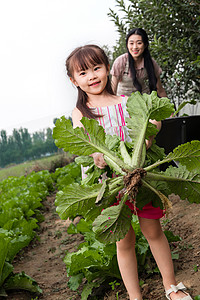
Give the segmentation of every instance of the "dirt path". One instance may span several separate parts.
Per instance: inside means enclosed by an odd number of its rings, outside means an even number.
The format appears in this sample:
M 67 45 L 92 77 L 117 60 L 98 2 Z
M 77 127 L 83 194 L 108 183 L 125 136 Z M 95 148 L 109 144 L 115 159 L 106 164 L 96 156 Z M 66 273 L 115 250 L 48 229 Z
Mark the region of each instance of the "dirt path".
M 56 213 L 54 204 L 55 194 L 52 194 L 44 203 L 44 214 L 45 220 L 40 224 L 39 241 L 34 242 L 17 257 L 14 263 L 15 272 L 23 271 L 36 280 L 43 291 L 43 295 L 37 298 L 32 296 L 28 293 L 22 292 L 13 292 L 5 299 L 12 300 L 27 300 L 31 299 L 58 300 L 80 300 L 80 293 L 74 292 L 67 288 L 67 283 L 68 279 L 66 273 L 65 265 L 62 260 L 66 250 L 73 252 L 82 239 L 81 235 L 72 236 L 67 234 L 67 228 L 70 223 L 69 221 L 61 221 Z M 175 261 L 176 276 L 178 281 L 183 281 L 188 288 L 192 296 L 200 295 L 200 204 L 191 204 L 186 201 L 181 201 L 178 197 L 172 195 L 173 209 L 168 218 L 164 221 L 166 229 L 171 230 L 175 235 L 179 235 L 183 241 L 174 243 L 172 247 L 179 255 L 179 260 Z M 165 299 L 162 285 L 160 275 L 153 275 L 150 279 L 145 279 L 145 283 L 142 288 L 144 299 Z M 112 300 L 116 299 L 116 293 L 119 292 L 119 299 L 128 299 L 126 292 L 122 283 L 119 287 L 104 296 L 104 300 Z

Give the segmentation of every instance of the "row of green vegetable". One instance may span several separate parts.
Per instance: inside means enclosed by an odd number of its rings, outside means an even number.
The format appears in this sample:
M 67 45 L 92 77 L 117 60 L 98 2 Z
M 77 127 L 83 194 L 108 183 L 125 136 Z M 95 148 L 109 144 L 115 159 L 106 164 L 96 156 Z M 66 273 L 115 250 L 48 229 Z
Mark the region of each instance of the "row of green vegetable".
M 42 292 L 35 280 L 30 277 L 23 272 L 19 273 L 13 273 L 13 260 L 19 252 L 31 242 L 36 235 L 39 227 L 39 222 L 43 220 L 43 216 L 41 210 L 43 200 L 56 188 L 61 189 L 68 184 L 75 182 L 80 182 L 80 175 L 81 177 L 80 167 L 76 163 L 72 163 L 62 168 L 58 168 L 55 172 L 50 174 L 47 170 L 41 171 L 36 173 L 34 172 L 26 176 L 16 177 L 10 177 L 0 182 L 0 264 L 0 296 L 7 296 L 6 291 L 12 289 L 23 289 L 38 293 Z
M 6 290 L 18 288 L 27 289 L 33 292 L 41 293 L 41 289 L 37 285 L 35 281 L 23 272 L 14 275 L 12 262 L 16 255 L 22 249 L 28 245 L 35 236 L 38 228 L 38 222 L 43 219 L 40 209 L 42 205 L 42 200 L 54 189 L 53 185 L 53 181 L 48 171 L 42 171 L 37 173 L 32 173 L 27 176 L 17 177 L 10 177 L 0 182 L 0 262 L 0 296 L 6 296 Z

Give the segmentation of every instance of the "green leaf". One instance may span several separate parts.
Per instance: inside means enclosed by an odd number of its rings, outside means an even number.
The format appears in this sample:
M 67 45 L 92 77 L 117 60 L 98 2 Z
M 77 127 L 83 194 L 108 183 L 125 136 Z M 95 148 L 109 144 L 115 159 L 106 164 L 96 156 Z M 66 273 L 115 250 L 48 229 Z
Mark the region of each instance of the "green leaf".
M 145 238 L 143 237 L 142 237 L 138 240 L 140 241 L 137 241 L 136 245 L 138 254 L 141 255 L 146 254 L 149 249 L 149 245 Z
M 110 136 L 112 135 L 106 135 L 105 141 L 106 145 L 109 148 L 107 149 L 113 150 L 118 149 L 118 148 L 120 141 L 120 137 L 116 135 Z
M 0 232 L 0 254 L 1 252 L 0 259 L 0 286 L 1 286 L 6 277 L 5 276 L 5 269 L 4 269 L 6 257 L 7 257 L 8 249 L 11 238 L 9 235 L 8 231 L 6 230 L 1 229 Z
M 64 116 L 59 119 L 56 122 L 53 132 L 53 138 L 55 139 L 55 143 L 59 148 L 63 148 L 65 152 L 70 152 L 79 155 L 88 155 L 94 153 L 92 152 L 96 152 L 96 148 L 94 148 L 92 144 L 90 145 L 89 141 L 89 137 L 85 132 L 83 128 L 76 127 L 78 128 L 73 129 L 71 122 L 68 118 L 67 120 Z
M 68 280 L 68 285 L 70 289 L 74 291 L 78 289 L 79 286 L 82 282 L 83 277 L 84 277 L 82 273 L 75 275 L 70 277 L 69 282 Z
M 32 239 L 33 238 L 29 235 L 21 235 L 14 237 L 11 241 L 8 248 L 8 252 L 7 257 L 9 260 L 10 261 L 12 261 L 18 252 L 29 244 Z
M 189 202 L 193 203 L 200 203 L 200 178 L 199 173 L 194 172 L 190 172 L 183 166 L 179 166 L 179 168 L 175 168 L 171 166 L 165 171 L 165 175 L 166 175 L 172 178 L 166 182 L 173 193 L 177 194 L 182 198 L 180 199 L 185 199 L 187 198 Z M 174 180 L 172 179 L 175 178 Z
M 143 185 L 142 188 L 140 188 L 138 193 L 136 197 L 136 206 L 141 210 L 147 204 L 151 202 L 154 207 L 161 207 L 159 208 L 163 209 L 163 205 L 161 200 L 159 196 L 152 191 L 152 190 L 148 188 Z M 154 187 L 155 182 L 150 182 L 149 184 Z
M 197 169 L 197 171 L 200 170 L 200 141 L 195 140 L 184 144 L 182 144 L 177 147 L 170 153 L 161 161 L 159 161 L 152 165 L 144 168 L 147 172 L 158 166 L 164 163 L 168 163 L 172 161 L 172 160 L 180 162 L 181 164 L 186 166 L 188 170 L 192 170 Z
M 130 208 L 128 208 L 128 206 L 124 204 L 127 200 L 127 196 L 124 196 L 124 197 L 123 201 L 122 199 L 119 205 L 110 207 L 106 209 L 104 209 L 94 222 L 93 225 L 93 229 L 95 233 L 98 240 L 104 243 L 112 243 L 118 241 L 123 238 L 124 238 L 130 227 L 131 221 L 131 216 L 132 214 Z
M 178 147 L 174 149 L 172 153 L 169 153 L 167 157 L 166 156 L 166 160 L 172 160 L 179 161 L 181 164 L 186 166 L 188 170 L 191 170 L 196 169 L 200 170 L 200 141 L 195 140 L 190 142 L 178 146 Z
M 155 125 L 150 124 L 148 119 L 154 119 L 158 121 L 162 120 L 164 118 L 169 117 L 173 110 L 173 106 L 167 98 L 158 98 L 157 93 L 152 91 L 151 95 L 143 94 L 142 96 L 139 92 L 135 92 L 128 98 L 127 105 L 127 111 L 129 112 L 130 118 L 126 118 L 127 125 L 130 130 L 129 132 L 131 139 L 132 137 L 133 145 L 132 164 L 131 164 L 134 168 L 143 166 L 145 157 L 145 139 L 152 135 L 156 134 Z M 146 130 L 148 126 L 148 131 Z
M 93 165 L 92 169 L 86 171 L 87 177 L 83 179 L 82 178 L 81 184 L 84 185 L 88 185 L 97 184 L 99 181 L 100 177 L 105 171 L 101 169 L 100 169 L 94 165 Z
M 154 143 L 153 143 L 151 147 L 147 150 L 147 158 L 151 160 L 153 162 L 157 162 L 155 161 L 161 160 L 166 156 L 164 152 L 164 148 L 161 148 Z
M 93 119 L 90 120 L 84 117 L 81 120 L 82 123 L 85 129 L 78 127 L 74 129 L 71 124 L 70 120 L 67 120 L 64 116 L 57 120 L 57 121 L 53 131 L 53 136 L 55 140 L 55 144 L 60 148 L 63 148 L 64 150 L 77 155 L 89 155 L 95 152 L 99 152 L 104 154 L 108 158 L 109 164 L 113 168 L 117 167 L 117 171 L 120 171 L 121 175 L 125 173 L 121 169 L 129 169 L 130 167 L 128 166 L 121 160 L 115 155 L 115 153 L 108 148 L 105 143 L 105 133 L 103 127 L 99 125 L 97 121 Z
M 169 243 L 174 242 L 181 241 L 181 238 L 178 236 L 173 234 L 173 232 L 166 230 L 165 229 L 164 233 L 167 238 L 167 239 Z
M 42 292 L 42 291 L 35 280 L 30 277 L 23 272 L 21 273 L 13 274 L 13 275 L 9 277 L 9 278 L 4 285 L 5 290 L 20 289 L 29 291 L 34 293 L 41 294 Z
M 92 222 L 88 223 L 90 222 L 87 222 L 83 219 L 81 219 L 77 225 L 76 227 L 78 232 L 83 233 L 87 232 L 91 232 L 92 230 Z
M 93 220 L 101 213 L 102 209 L 104 209 L 116 202 L 116 197 L 118 194 L 121 189 L 122 191 L 123 185 L 123 178 L 121 177 L 116 177 L 118 178 L 114 178 L 106 180 L 107 185 L 102 198 L 101 202 L 90 208 L 86 214 L 85 217 L 86 220 Z
M 75 162 L 79 165 L 82 165 L 84 167 L 89 166 L 94 164 L 94 161 L 92 157 L 90 156 L 80 156 L 75 158 Z
M 125 163 L 131 165 L 131 158 L 128 152 L 124 141 L 121 141 L 120 144 L 120 149 L 121 155 Z
M 88 269 L 93 268 L 95 269 L 100 267 L 101 266 L 103 262 L 103 258 L 100 254 L 98 250 L 99 249 L 92 249 L 83 246 L 80 250 L 75 253 L 67 253 L 66 257 L 65 257 L 64 261 L 66 264 L 68 276 L 72 276 L 78 273 L 83 272 Z
M 91 186 L 80 186 L 79 184 L 75 183 L 74 184 L 68 185 L 64 190 L 57 193 L 56 195 L 56 199 L 55 204 L 57 207 L 56 211 L 59 215 L 61 219 L 73 218 L 77 216 L 77 215 L 81 215 L 84 216 L 90 208 L 94 207 L 96 198 L 98 195 L 101 188 L 101 184 L 99 184 Z
M 67 231 L 67 233 L 70 234 L 76 234 L 78 232 L 76 226 L 72 223 L 68 226 Z
M 97 204 L 102 200 L 104 193 L 106 189 L 106 180 L 104 180 L 104 181 L 98 195 L 95 202 Z
M 179 113 L 183 107 L 184 107 L 188 104 L 190 104 L 195 105 L 196 103 L 196 101 L 192 100 L 188 100 L 190 101 L 183 101 L 178 107 L 176 111 L 173 115 L 173 117 Z
M 89 295 L 92 293 L 93 288 L 97 288 L 98 287 L 102 284 L 105 279 L 103 275 L 102 278 L 98 279 L 98 281 L 94 282 L 87 283 L 84 287 L 82 292 L 81 295 L 81 300 L 87 300 Z
M 160 190 L 167 196 L 172 193 L 178 194 L 181 198 L 182 199 L 188 199 L 188 201 L 198 203 L 200 202 L 200 177 L 199 170 L 195 170 L 192 172 L 188 171 L 186 167 L 181 165 L 180 164 L 178 168 L 170 166 L 169 166 L 165 172 L 156 173 L 158 172 L 150 173 L 149 171 L 145 179 L 150 185 L 153 181 L 158 181 L 162 182 L 162 181 L 166 183 L 168 187 L 167 189 L 162 190 L 162 185 Z M 159 191 L 159 187 L 157 187 L 158 189 Z
M 8 277 L 12 272 L 14 268 L 13 265 L 7 262 L 5 262 L 3 268 L 1 276 L 0 286 L 2 286 L 5 281 L 6 283 L 6 280 Z

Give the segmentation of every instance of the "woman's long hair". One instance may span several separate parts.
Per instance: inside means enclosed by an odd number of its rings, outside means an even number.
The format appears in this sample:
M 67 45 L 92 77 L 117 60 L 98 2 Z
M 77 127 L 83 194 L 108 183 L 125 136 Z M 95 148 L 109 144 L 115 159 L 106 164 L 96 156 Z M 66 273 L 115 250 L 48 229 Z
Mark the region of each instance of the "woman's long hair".
M 75 70 L 79 71 L 81 70 L 85 70 L 89 68 L 98 64 L 103 64 L 105 65 L 107 70 L 109 69 L 109 62 L 107 57 L 104 51 L 99 46 L 90 44 L 88 45 L 82 46 L 75 49 L 68 57 L 66 61 L 66 65 L 67 75 L 72 78 Z M 93 109 L 88 107 L 87 105 L 88 97 L 86 93 L 79 87 L 77 87 L 78 89 L 78 95 L 76 107 L 80 110 L 83 115 L 84 116 L 90 118 L 96 118 L 100 116 L 101 115 L 96 115 L 93 111 Z M 108 75 L 108 78 L 107 83 L 105 89 L 109 94 L 115 95 L 112 89 L 110 80 Z
M 153 64 L 151 56 L 148 48 L 149 44 L 148 36 L 147 35 L 146 31 L 141 28 L 134 28 L 127 34 L 126 39 L 126 45 L 128 54 L 129 66 L 131 73 L 132 78 L 133 80 L 133 84 L 139 92 L 142 92 L 142 88 L 141 85 L 137 79 L 136 74 L 136 72 L 134 64 L 134 60 L 128 49 L 128 41 L 130 36 L 134 34 L 136 35 L 140 35 L 145 46 L 144 53 L 143 51 L 144 63 L 144 67 L 146 68 L 148 76 L 149 82 L 149 86 L 150 92 L 155 91 L 157 91 L 157 86 L 156 88 L 157 82 L 157 78 L 156 78 Z

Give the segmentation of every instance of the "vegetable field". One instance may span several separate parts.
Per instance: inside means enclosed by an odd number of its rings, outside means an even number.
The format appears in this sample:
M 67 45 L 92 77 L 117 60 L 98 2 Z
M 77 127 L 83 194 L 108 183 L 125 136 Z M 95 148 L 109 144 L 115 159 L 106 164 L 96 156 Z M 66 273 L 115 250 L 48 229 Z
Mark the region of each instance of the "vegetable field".
M 31 174 L 27 179 L 30 185 L 31 180 L 36 176 L 38 182 L 46 182 L 50 189 L 45 192 L 45 197 L 39 203 L 40 208 L 37 208 L 39 222 L 36 231 L 36 236 L 27 247 L 23 248 L 15 257 L 12 262 L 14 268 L 13 272 L 18 273 L 23 271 L 37 282 L 43 294 L 38 295 L 24 291 L 7 291 L 9 300 L 44 299 L 52 300 L 81 299 L 80 294 L 86 283 L 85 280 L 75 292 L 68 287 L 74 283 L 69 283 L 69 278 L 66 271 L 66 253 L 74 253 L 78 252 L 79 244 L 83 243 L 83 235 L 79 233 L 75 226 L 79 222 L 79 218 L 76 218 L 73 223 L 68 220 L 61 220 L 55 210 L 55 204 L 54 204 L 56 193 L 52 188 L 52 182 L 55 182 L 53 187 L 62 190 L 66 184 L 65 180 L 73 181 L 73 175 L 68 176 L 67 168 L 71 168 L 70 174 L 74 174 L 74 180 L 80 180 L 76 173 L 76 167 L 72 168 L 70 166 L 59 169 L 50 176 L 47 171 L 35 174 Z M 200 222 L 199 218 L 200 210 L 200 206 L 194 203 L 192 204 L 186 201 L 179 200 L 179 196 L 171 196 L 174 207 L 168 218 L 163 220 L 163 225 L 166 230 L 169 230 L 182 239 L 170 243 L 174 257 L 179 259 L 174 260 L 178 279 L 185 282 L 194 296 L 200 294 L 199 282 L 200 278 L 199 262 L 200 254 L 199 243 L 200 245 Z M 145 299 L 162 299 L 163 290 L 159 273 L 153 272 L 141 272 L 141 282 L 143 293 Z M 127 299 L 126 292 L 120 279 L 115 277 L 109 279 L 105 288 L 100 289 L 95 299 L 114 300 L 118 292 L 119 299 Z M 25 177 L 17 178 L 13 178 L 18 188 L 20 180 L 24 188 Z M 153 284 L 158 290 L 152 289 L 152 280 Z M 1 182 L 1 196 L 3 183 Z M 8 186 L 8 181 L 3 182 Z M 45 184 L 42 184 L 44 194 L 44 188 Z M 27 207 L 25 211 L 29 211 Z M 33 214 L 33 218 L 37 215 Z
M 136 199 L 137 205 L 140 209 L 151 200 L 153 205 L 166 209 L 168 213 L 162 221 L 163 228 L 170 245 L 178 280 L 183 281 L 195 298 L 199 299 L 200 251 L 199 245 L 200 227 L 200 199 L 200 141 L 194 141 L 179 146 L 166 156 L 163 150 L 154 143 L 148 151 L 144 142 L 157 132 L 156 126 L 149 122 L 150 119 L 160 120 L 169 116 L 174 109 L 167 98 L 160 100 L 154 92 L 150 95 L 136 93 L 128 99 L 127 106 L 130 118 L 126 119 L 131 140 L 123 142 L 116 136 L 108 136 L 95 120 L 82 119 L 84 128 L 75 128 L 63 117 L 57 121 L 54 131 L 57 146 L 76 155 L 75 161 L 61 168 L 57 168 L 53 174 L 48 171 L 33 172 L 26 176 L 8 178 L 0 182 L 0 296 L 15 300 L 26 299 L 74 299 L 81 300 L 100 299 L 105 300 L 128 299 L 117 265 L 115 242 L 124 237 L 130 226 L 133 226 L 136 234 L 136 251 L 141 286 L 144 299 L 163 299 L 164 293 L 159 272 L 153 259 L 147 242 L 140 230 L 138 219 L 125 204 L 127 200 Z M 98 169 L 89 155 L 94 152 L 102 152 L 107 163 L 106 170 Z M 81 180 L 81 165 L 87 167 L 87 178 Z M 158 166 L 176 161 L 176 166 L 169 165 L 163 172 Z M 113 205 L 120 191 L 121 199 L 118 205 Z

